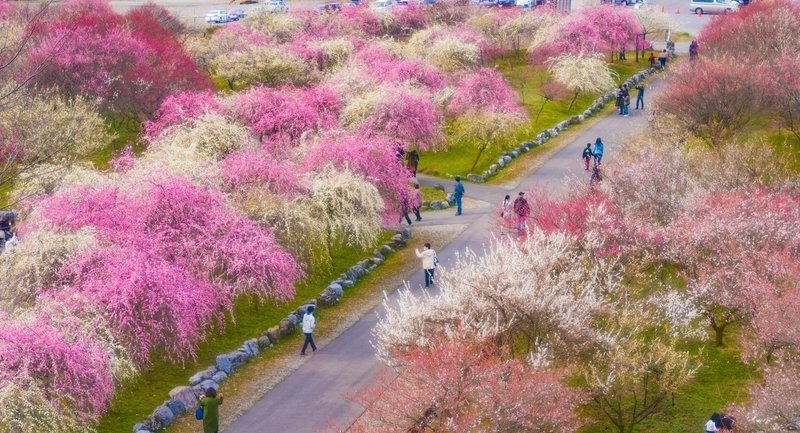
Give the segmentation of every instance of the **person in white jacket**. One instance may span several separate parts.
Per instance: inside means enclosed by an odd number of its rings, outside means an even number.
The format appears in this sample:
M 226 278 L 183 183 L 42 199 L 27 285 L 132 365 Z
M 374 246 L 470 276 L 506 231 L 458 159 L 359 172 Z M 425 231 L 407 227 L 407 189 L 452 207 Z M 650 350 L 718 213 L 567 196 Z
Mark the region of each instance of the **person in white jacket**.
M 417 248 L 415 251 L 417 257 L 422 259 L 422 266 L 425 278 L 425 287 L 428 287 L 432 284 L 434 284 L 434 274 L 437 260 L 438 261 L 435 250 L 433 250 L 430 243 L 424 243 L 424 249 L 421 253 Z
M 314 306 L 309 306 L 306 313 L 303 317 L 302 324 L 302 331 L 305 336 L 305 341 L 301 351 L 301 356 L 306 356 L 306 348 L 310 345 L 314 353 L 317 349 L 313 340 L 313 331 L 316 325 L 316 320 L 313 314 L 314 310 Z

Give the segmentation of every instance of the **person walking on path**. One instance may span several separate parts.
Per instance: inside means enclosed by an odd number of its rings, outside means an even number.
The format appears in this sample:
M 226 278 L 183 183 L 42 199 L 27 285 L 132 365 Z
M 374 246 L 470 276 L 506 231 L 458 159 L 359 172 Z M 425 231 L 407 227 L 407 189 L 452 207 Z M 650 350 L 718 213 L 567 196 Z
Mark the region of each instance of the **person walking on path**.
M 689 48 L 690 60 L 695 60 L 697 57 L 699 53 L 699 46 L 697 42 L 693 40 L 691 43 Z
M 312 305 L 308 307 L 306 314 L 303 316 L 302 325 L 302 331 L 305 336 L 305 340 L 301 352 L 300 356 L 306 356 L 306 350 L 309 345 L 311 346 L 313 352 L 316 352 L 317 348 L 313 340 L 313 332 L 315 328 L 316 324 L 316 320 L 313 314 L 315 307 Z
M 623 115 L 624 113 L 624 95 L 623 88 L 624 87 L 620 86 L 619 87 L 616 93 L 617 93 L 616 100 L 616 106 L 618 107 L 619 111 L 619 115 Z
M 582 154 L 582 158 L 584 163 L 585 171 L 589 171 L 590 163 L 591 160 L 593 156 L 593 152 L 591 147 L 591 143 L 587 143 L 585 148 L 583 150 Z
M 418 166 L 420 158 L 419 154 L 416 150 L 412 150 L 406 154 L 407 164 L 407 168 L 414 178 L 415 176 L 416 178 Z
M 656 58 L 655 54 L 651 52 L 649 57 L 648 60 L 651 67 L 655 67 L 656 63 Z
M 667 50 L 665 49 L 659 54 L 658 58 L 661 70 L 662 69 L 664 69 L 667 61 L 668 55 Z
M 417 257 L 421 259 L 425 282 L 425 287 L 428 288 L 432 284 L 434 284 L 434 279 L 435 269 L 438 259 L 435 250 L 433 250 L 430 243 L 424 243 L 424 250 L 421 252 L 415 248 L 415 253 Z
M 624 87 L 623 109 L 623 116 L 628 118 L 629 114 L 629 109 L 630 103 L 631 101 L 629 92 L 627 88 L 627 86 Z
M 519 192 L 518 197 L 514 202 L 513 207 L 515 213 L 517 217 L 517 229 L 520 233 L 523 232 L 526 226 L 526 220 L 530 213 L 530 207 L 527 201 L 524 197 L 524 192 Z
M 635 87 L 637 91 L 637 96 L 635 109 L 637 110 L 640 109 L 640 105 L 641 105 L 641 109 L 645 109 L 643 100 L 645 88 L 644 90 L 644 84 L 640 83 Z
M 501 218 L 505 217 L 508 213 L 509 208 L 511 203 L 510 202 L 510 195 L 506 195 L 502 203 L 501 212 Z
M 412 210 L 415 215 L 415 221 L 421 221 L 420 209 L 422 204 L 422 198 L 419 183 L 414 184 L 415 192 L 412 205 Z
M 604 145 L 599 136 L 596 140 L 594 147 L 594 156 L 596 165 L 601 165 L 604 149 Z
M 454 197 L 457 209 L 456 216 L 462 215 L 462 198 L 464 194 L 465 190 L 461 180 L 460 176 L 455 176 Z
M 203 409 L 203 433 L 219 433 L 219 407 L 223 402 L 223 396 L 220 392 L 218 396 L 216 389 L 210 387 L 206 389 L 205 394 L 200 401 L 200 405 Z

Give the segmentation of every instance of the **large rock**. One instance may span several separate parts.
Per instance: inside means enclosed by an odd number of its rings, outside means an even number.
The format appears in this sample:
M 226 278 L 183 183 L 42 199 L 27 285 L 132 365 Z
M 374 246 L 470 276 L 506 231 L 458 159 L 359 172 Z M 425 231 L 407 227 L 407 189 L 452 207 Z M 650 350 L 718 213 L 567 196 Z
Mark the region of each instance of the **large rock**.
M 497 162 L 497 165 L 500 167 L 504 167 L 506 164 L 505 158 L 504 157 L 500 157 Z
M 441 209 L 441 202 L 439 201 L 433 201 L 430 205 L 430 209 L 434 210 L 438 210 Z
M 188 411 L 188 407 L 180 400 L 168 400 L 165 404 L 172 412 L 176 417 Z M 223 375 L 224 373 L 219 372 Z
M 440 208 L 443 209 L 448 209 L 450 207 L 450 203 L 447 201 L 441 201 L 440 204 Z
M 477 183 L 481 183 L 485 182 L 485 180 L 482 176 L 475 174 L 469 174 L 468 173 L 467 178 L 469 181 Z
M 172 412 L 167 406 L 163 405 L 157 407 L 154 411 L 148 418 L 145 424 L 149 430 L 155 431 L 166 427 L 172 424 L 175 420 L 175 416 Z
M 518 150 L 512 150 L 510 153 L 512 158 L 518 158 L 520 155 L 520 151 Z
M 205 393 L 207 389 L 212 388 L 218 391 L 220 387 L 218 383 L 210 379 L 200 382 L 199 386 L 200 390 L 204 393 Z
M 343 288 L 351 288 L 354 286 L 354 282 L 350 280 L 343 280 L 341 284 Z
M 394 250 L 391 246 L 387 245 L 383 245 L 382 247 L 381 245 L 380 251 L 384 256 L 394 252 Z
M 294 333 L 296 326 L 296 324 L 292 322 L 287 318 L 285 318 L 280 321 L 278 326 L 282 337 L 290 335 Z
M 222 383 L 223 381 L 227 379 L 228 375 L 222 371 L 220 371 L 210 379 L 218 383 Z
M 346 271 L 347 279 L 352 281 L 356 281 L 365 275 L 366 275 L 366 271 L 365 271 L 363 266 L 359 265 L 355 265 L 351 267 Z
M 502 160 L 503 159 L 506 165 L 510 163 L 512 160 L 513 159 L 509 156 L 503 156 Z
M 272 344 L 271 340 L 267 335 L 263 335 L 258 338 L 258 342 L 259 346 L 263 349 L 265 349 L 271 346 Z
M 402 235 L 404 239 L 410 239 L 412 236 L 412 232 L 410 228 L 403 228 L 401 234 Z
M 369 266 L 375 265 L 379 265 L 384 262 L 384 259 L 382 258 L 374 257 L 370 259 L 372 264 Z
M 343 295 L 343 291 L 344 293 L 342 286 L 338 284 L 330 284 L 325 290 L 329 292 L 335 296 L 341 298 Z
M 147 431 L 147 428 L 145 424 L 143 423 L 137 423 L 133 426 L 133 430 L 131 430 L 135 433 L 138 433 L 143 431 Z
M 203 372 L 199 372 L 192 375 L 189 379 L 189 386 L 193 386 L 197 385 L 204 380 L 202 376 Z
M 498 171 L 499 165 L 497 164 L 492 164 L 488 169 L 488 170 L 492 175 L 496 173 Z
M 266 332 L 266 334 L 270 340 L 273 344 L 277 343 L 280 340 L 281 336 L 280 331 L 278 326 L 274 326 L 269 328 Z
M 436 183 L 438 184 L 434 184 L 433 187 L 434 189 L 439 190 L 443 192 L 445 192 L 445 188 L 442 184 Z
M 224 372 L 229 375 L 233 370 L 233 362 L 228 354 L 224 354 L 216 356 L 216 365 L 219 370 Z
M 185 407 L 188 408 L 194 407 L 197 404 L 198 398 L 194 391 L 190 387 L 186 386 L 178 386 L 169 391 L 169 395 L 170 399 L 174 401 L 178 401 L 182 402 Z
M 242 347 L 252 357 L 258 356 L 259 352 L 259 350 L 258 343 L 256 339 L 251 339 L 246 341 L 245 341 Z M 295 322 L 296 324 L 296 320 L 295 318 Z

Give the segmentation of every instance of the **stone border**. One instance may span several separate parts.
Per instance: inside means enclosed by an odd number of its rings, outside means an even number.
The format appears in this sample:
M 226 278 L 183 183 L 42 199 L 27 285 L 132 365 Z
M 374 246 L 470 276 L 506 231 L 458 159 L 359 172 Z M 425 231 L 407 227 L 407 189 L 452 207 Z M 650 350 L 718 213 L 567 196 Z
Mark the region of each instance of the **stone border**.
M 539 133 L 534 140 L 521 142 L 518 147 L 506 153 L 498 159 L 497 163 L 493 164 L 480 175 L 471 173 L 463 176 L 465 179 L 475 183 L 482 183 L 510 164 L 515 159 L 534 148 L 544 144 L 551 138 L 557 137 L 559 133 L 567 130 L 570 126 L 582 123 L 604 108 L 605 104 L 609 101 L 616 99 L 616 90 L 612 90 L 603 95 L 595 100 L 593 104 L 581 114 L 573 116 L 569 119 L 558 123 L 555 127 L 545 130 Z M 621 84 L 627 84 L 630 89 L 631 88 L 657 71 L 655 68 L 650 68 L 632 76 Z
M 271 347 L 283 338 L 295 333 L 297 325 L 309 306 L 328 307 L 338 304 L 341 300 L 346 289 L 354 286 L 357 281 L 363 278 L 385 261 L 386 256 L 406 245 L 412 234 L 410 228 L 404 228 L 396 231 L 392 239 L 375 250 L 372 256 L 360 261 L 349 268 L 323 290 L 318 297 L 305 303 L 274 326 L 263 332 L 261 336 L 245 341 L 241 347 L 232 352 L 218 355 L 215 364 L 191 376 L 188 381 L 188 386 L 178 386 L 169 391 L 169 398 L 156 408 L 146 420 L 134 425 L 132 431 L 136 433 L 152 433 L 173 424 L 180 415 L 193 412 L 196 408 L 199 397 L 209 388 L 219 389 L 223 381 L 251 359 L 258 356 L 260 352 Z

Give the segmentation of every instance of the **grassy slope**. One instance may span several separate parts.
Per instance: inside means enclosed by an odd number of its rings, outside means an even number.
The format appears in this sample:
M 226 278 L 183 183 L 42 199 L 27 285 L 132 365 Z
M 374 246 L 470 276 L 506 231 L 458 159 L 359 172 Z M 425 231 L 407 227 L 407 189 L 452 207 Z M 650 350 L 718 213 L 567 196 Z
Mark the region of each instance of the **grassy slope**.
M 542 130 L 547 129 L 566 119 L 583 111 L 599 95 L 595 94 L 579 95 L 572 110 L 568 110 L 572 97 L 567 97 L 560 101 L 547 101 L 537 121 L 536 117 L 544 100 L 538 93 L 541 85 L 547 77 L 547 71 L 540 66 L 529 65 L 524 55 L 510 55 L 499 58 L 494 64 L 520 96 L 520 101 L 528 113 L 530 122 L 518 128 L 510 139 L 496 144 L 485 151 L 474 170 L 469 170 L 478 152 L 478 145 L 468 142 L 450 142 L 448 151 L 439 153 L 423 152 L 420 161 L 420 171 L 424 173 L 444 177 L 455 175 L 464 175 L 470 172 L 479 173 L 486 169 L 508 150 L 515 147 L 521 142 L 534 136 Z M 643 60 L 636 64 L 631 53 L 628 61 L 611 63 L 611 67 L 618 75 L 618 82 L 622 82 L 633 74 L 647 68 L 647 62 Z
M 228 318 L 223 333 L 212 331 L 207 341 L 199 345 L 196 361 L 178 365 L 164 361 L 156 361 L 151 370 L 144 372 L 134 381 L 122 387 L 116 395 L 108 412 L 100 421 L 98 432 L 103 433 L 116 433 L 129 431 L 134 423 L 142 421 L 160 404 L 167 398 L 168 392 L 173 387 L 186 384 L 189 377 L 196 372 L 214 364 L 216 355 L 234 350 L 240 346 L 244 340 L 257 337 L 268 328 L 275 325 L 290 312 L 306 301 L 315 298 L 324 287 L 335 277 L 358 261 L 364 258 L 369 253 L 355 248 L 338 247 L 333 249 L 333 264 L 328 268 L 311 272 L 307 280 L 297 285 L 295 301 L 285 304 L 277 304 L 263 305 L 258 308 L 246 299 L 238 299 L 235 305 L 235 323 Z M 391 238 L 392 233 L 385 233 L 378 242 L 384 242 Z

